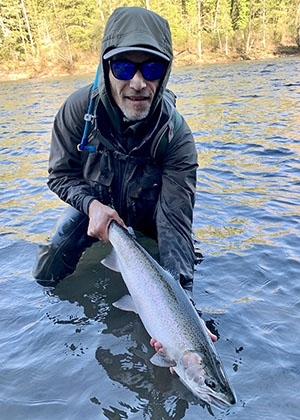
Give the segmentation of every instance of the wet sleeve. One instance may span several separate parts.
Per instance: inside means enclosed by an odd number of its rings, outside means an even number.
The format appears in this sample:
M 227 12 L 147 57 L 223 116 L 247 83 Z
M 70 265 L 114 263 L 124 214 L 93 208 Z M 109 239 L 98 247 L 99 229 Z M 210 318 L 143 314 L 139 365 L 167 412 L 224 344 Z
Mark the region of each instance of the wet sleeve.
M 192 235 L 193 211 L 195 200 L 196 174 L 197 172 L 197 153 L 193 136 L 187 124 L 184 122 L 179 131 L 174 137 L 168 146 L 163 163 L 162 188 L 157 207 L 156 216 L 160 257 L 160 261 L 163 267 L 179 280 L 184 288 L 191 291 L 192 289 L 194 273 L 194 249 Z
M 59 110 L 54 121 L 52 132 L 49 161 L 49 171 L 48 185 L 51 191 L 58 195 L 60 199 L 69 204 L 78 210 L 87 214 L 89 204 L 95 197 L 93 188 L 83 179 L 83 164 L 84 152 L 77 151 L 77 145 L 80 144 L 84 128 L 84 116 L 87 111 L 89 98 L 90 86 L 86 86 L 73 93 L 66 101 Z

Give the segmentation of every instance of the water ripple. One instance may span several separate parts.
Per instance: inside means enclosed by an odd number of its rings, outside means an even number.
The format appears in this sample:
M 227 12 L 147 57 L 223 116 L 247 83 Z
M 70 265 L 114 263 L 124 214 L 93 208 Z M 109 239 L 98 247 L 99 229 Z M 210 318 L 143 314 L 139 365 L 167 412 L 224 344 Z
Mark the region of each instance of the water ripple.
M 299 418 L 300 341 L 299 326 L 300 290 L 299 282 L 300 168 L 300 107 L 299 60 L 292 58 L 255 62 L 246 62 L 175 68 L 169 84 L 178 96 L 177 106 L 185 116 L 195 135 L 199 163 L 194 221 L 195 234 L 204 256 L 203 262 L 196 267 L 194 298 L 205 319 L 220 337 L 216 345 L 238 397 L 236 406 L 223 412 L 213 411 L 194 399 L 189 391 L 169 372 L 153 366 L 149 360 L 153 353 L 148 336 L 135 315 L 118 311 L 110 305 L 127 292 L 119 276 L 102 268 L 99 263 L 105 250 L 98 244 L 87 251 L 74 274 L 66 279 L 54 290 L 44 290 L 31 279 L 31 271 L 38 243 L 48 236 L 64 206 L 46 187 L 49 145 L 54 114 L 69 92 L 92 81 L 93 75 L 2 83 L 0 91 L 1 163 L 0 185 L 1 331 L 0 347 L 1 395 L 1 417 L 6 418 L 67 418 L 190 419 L 234 419 L 243 420 Z

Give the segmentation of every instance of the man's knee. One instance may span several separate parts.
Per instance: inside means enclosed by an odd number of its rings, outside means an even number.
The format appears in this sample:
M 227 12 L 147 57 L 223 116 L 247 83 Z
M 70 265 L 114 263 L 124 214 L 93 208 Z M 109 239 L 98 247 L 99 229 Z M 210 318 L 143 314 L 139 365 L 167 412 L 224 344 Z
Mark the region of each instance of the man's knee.
M 38 280 L 40 284 L 55 285 L 58 281 L 74 272 L 81 256 L 85 249 L 90 246 L 95 240 L 87 235 L 87 229 L 89 220 L 87 216 L 73 208 L 69 207 L 59 220 L 54 233 L 50 239 L 44 244 L 39 245 L 36 261 L 32 273 L 34 278 Z
M 68 263 L 67 254 L 64 254 L 61 247 L 54 244 L 49 239 L 49 244 L 43 244 L 39 245 L 35 263 L 32 273 L 33 277 L 39 281 L 39 283 L 48 286 L 57 284 L 57 282 L 68 275 L 73 273 L 76 267 L 78 260 L 74 265 L 74 258 L 68 260 L 73 261 L 73 265 Z

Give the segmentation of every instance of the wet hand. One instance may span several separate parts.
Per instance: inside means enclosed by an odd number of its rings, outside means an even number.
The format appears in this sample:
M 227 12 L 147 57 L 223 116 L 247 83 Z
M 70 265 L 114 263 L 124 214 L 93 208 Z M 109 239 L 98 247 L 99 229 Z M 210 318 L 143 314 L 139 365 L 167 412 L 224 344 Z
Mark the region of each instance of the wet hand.
M 109 242 L 108 233 L 108 227 L 112 220 L 114 220 L 122 226 L 126 227 L 123 221 L 115 210 L 108 206 L 103 204 L 96 199 L 91 202 L 89 209 L 89 223 L 87 233 L 89 236 L 97 238 L 105 242 Z

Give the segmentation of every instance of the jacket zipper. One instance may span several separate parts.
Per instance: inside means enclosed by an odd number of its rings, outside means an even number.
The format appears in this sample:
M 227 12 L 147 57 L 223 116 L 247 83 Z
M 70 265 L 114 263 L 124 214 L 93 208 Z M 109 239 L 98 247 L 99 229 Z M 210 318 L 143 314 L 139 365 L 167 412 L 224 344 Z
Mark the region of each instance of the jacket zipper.
M 120 170 L 121 163 L 119 160 L 118 165 L 119 163 L 119 169 L 118 174 L 122 175 L 122 179 L 119 178 L 119 184 L 121 187 L 119 191 L 118 204 L 119 211 L 121 215 L 125 218 L 127 218 L 128 214 L 127 203 L 127 191 L 129 182 L 132 178 L 136 169 L 136 164 L 132 165 L 132 169 L 131 172 L 129 167 L 130 165 L 128 161 L 126 161 L 126 162 L 123 174 Z

